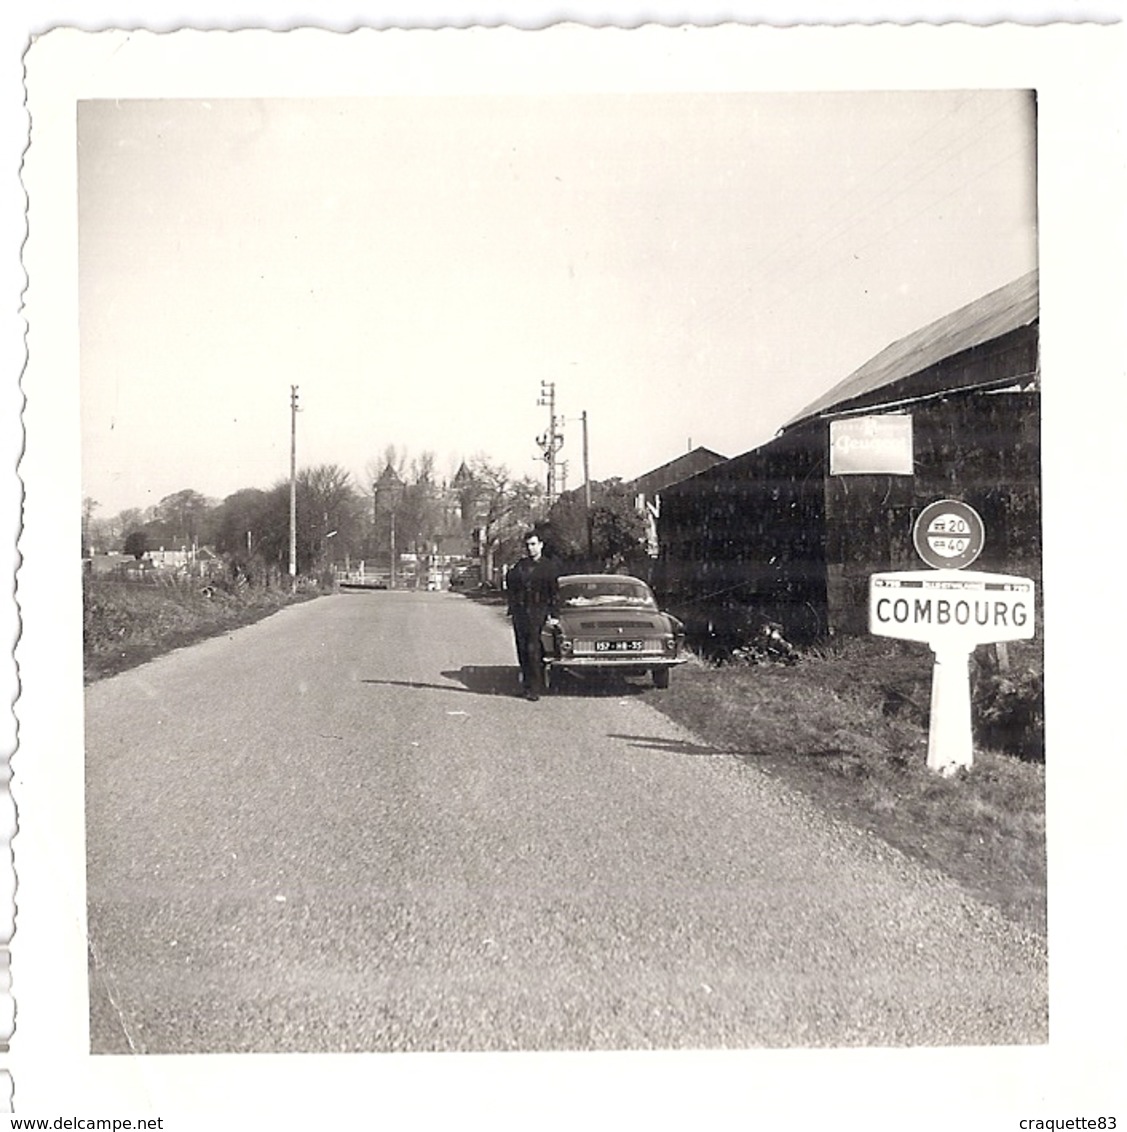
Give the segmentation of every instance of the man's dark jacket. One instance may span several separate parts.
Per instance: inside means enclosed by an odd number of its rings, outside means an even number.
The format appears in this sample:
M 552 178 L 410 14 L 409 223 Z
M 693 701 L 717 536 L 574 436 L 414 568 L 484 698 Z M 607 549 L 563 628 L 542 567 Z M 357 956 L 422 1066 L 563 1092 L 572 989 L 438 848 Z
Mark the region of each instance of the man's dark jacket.
M 538 561 L 528 557 L 521 558 L 508 571 L 506 577 L 506 589 L 510 615 L 520 612 L 529 613 L 541 620 L 547 616 L 554 616 L 557 611 L 559 570 L 554 562 L 542 556 Z

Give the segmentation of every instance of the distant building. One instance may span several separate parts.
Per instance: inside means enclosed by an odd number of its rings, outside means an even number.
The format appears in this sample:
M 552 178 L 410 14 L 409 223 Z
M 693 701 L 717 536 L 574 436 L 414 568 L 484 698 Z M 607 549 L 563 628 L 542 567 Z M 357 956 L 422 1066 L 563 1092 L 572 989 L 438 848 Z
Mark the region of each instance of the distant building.
M 671 486 L 726 461 L 726 457 L 700 446 L 629 482 L 626 486 L 633 496 L 636 509 L 644 516 L 647 524 L 647 549 L 651 557 L 657 557 L 659 550 L 657 520 L 660 516 L 661 502 L 661 493 Z
M 188 574 L 198 576 L 213 576 L 224 568 L 222 558 L 211 548 L 206 546 L 189 546 L 174 549 L 160 548 L 148 551 L 143 558 L 143 564 L 162 573 Z
M 88 573 L 96 576 L 111 575 L 124 563 L 130 563 L 134 561 L 133 557 L 114 552 L 96 553 L 84 557 L 85 568 Z
M 986 526 L 986 545 L 976 568 L 1040 576 L 1040 393 L 1038 276 L 1036 270 L 897 341 L 811 403 L 766 444 L 663 490 L 658 529 L 662 554 L 654 577 L 668 602 L 690 611 L 752 606 L 783 622 L 793 637 L 866 630 L 868 575 L 885 570 L 924 568 L 912 546 L 911 528 L 922 507 L 939 498 L 960 498 L 980 512 Z
M 448 497 L 450 504 L 450 516 L 453 523 L 467 536 L 478 523 L 481 511 L 480 488 L 475 478 L 464 461 L 459 466 L 454 477 L 449 486 Z

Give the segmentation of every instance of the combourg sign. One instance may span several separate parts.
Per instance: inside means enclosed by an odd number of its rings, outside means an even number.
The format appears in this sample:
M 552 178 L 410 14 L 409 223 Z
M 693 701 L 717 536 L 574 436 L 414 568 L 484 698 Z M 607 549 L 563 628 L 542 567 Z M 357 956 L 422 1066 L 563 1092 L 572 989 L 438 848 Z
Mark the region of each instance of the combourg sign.
M 975 645 L 1033 638 L 1034 634 L 1034 584 L 1030 579 L 1009 575 L 957 570 L 934 570 L 874 574 L 870 580 L 869 611 L 870 630 L 874 635 L 925 642 Z
M 976 559 L 986 537 L 980 516 L 962 501 L 940 500 L 924 508 L 913 529 L 913 541 L 922 559 L 940 569 L 893 572 L 870 575 L 869 622 L 871 634 L 928 643 L 934 654 L 927 766 L 946 775 L 973 762 L 969 662 L 970 654 L 977 645 L 1029 639 L 1035 635 L 1035 584 L 1030 578 L 958 569 Z

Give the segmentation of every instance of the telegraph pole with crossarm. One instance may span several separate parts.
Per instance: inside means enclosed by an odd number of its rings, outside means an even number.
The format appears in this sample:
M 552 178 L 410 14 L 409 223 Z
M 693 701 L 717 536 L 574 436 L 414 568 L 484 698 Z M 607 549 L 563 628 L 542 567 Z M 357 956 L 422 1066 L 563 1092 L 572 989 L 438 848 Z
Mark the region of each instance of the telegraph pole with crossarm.
M 537 438 L 537 443 L 543 453 L 542 457 L 547 464 L 547 505 L 549 510 L 557 497 L 557 480 L 559 468 L 557 455 L 564 442 L 564 437 L 560 431 L 561 419 L 556 415 L 555 382 L 541 381 L 541 393 L 537 405 L 549 407 L 549 426 L 547 431 Z
M 291 385 L 291 434 L 290 457 L 290 492 L 289 515 L 289 572 L 292 587 L 296 590 L 296 575 L 297 571 L 296 558 L 296 416 L 298 411 L 298 385 Z

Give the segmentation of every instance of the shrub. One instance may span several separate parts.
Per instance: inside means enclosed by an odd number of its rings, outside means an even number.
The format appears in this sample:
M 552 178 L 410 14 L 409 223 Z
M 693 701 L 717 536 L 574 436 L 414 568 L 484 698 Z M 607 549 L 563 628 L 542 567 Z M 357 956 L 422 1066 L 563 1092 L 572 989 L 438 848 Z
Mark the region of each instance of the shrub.
M 145 582 L 83 576 L 83 640 L 86 677 L 90 680 L 126 669 L 169 650 L 253 622 L 294 601 L 303 600 L 321 592 L 314 581 L 299 586 L 296 594 L 288 587 L 236 585 L 218 577 L 214 580 L 164 574 Z
M 1044 692 L 1042 671 L 1031 666 L 1024 666 L 1010 671 L 992 671 L 979 668 L 972 685 L 972 710 L 979 744 L 1034 761 L 1044 761 Z

